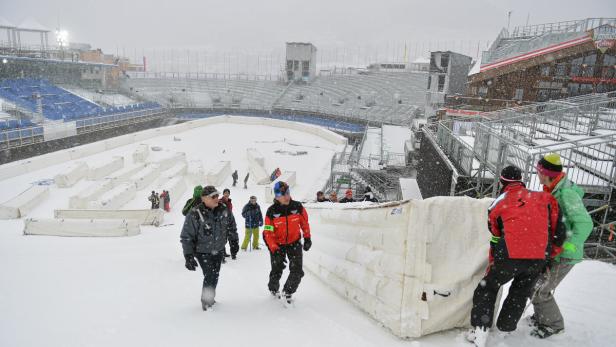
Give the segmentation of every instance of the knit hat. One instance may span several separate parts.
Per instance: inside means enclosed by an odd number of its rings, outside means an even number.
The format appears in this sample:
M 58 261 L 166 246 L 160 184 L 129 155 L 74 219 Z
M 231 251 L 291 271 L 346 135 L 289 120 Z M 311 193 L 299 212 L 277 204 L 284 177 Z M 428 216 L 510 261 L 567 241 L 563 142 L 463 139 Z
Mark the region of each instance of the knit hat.
M 549 153 L 542 157 L 539 161 L 537 165 L 537 171 L 541 174 L 552 178 L 556 178 L 561 173 L 563 168 L 561 160 L 560 155 L 556 153 Z
M 279 181 L 275 183 L 274 188 L 274 193 L 276 198 L 286 195 L 290 194 L 290 190 L 289 185 L 282 181 Z
M 500 177 L 500 182 L 504 185 L 515 182 L 521 182 L 522 178 L 522 174 L 520 169 L 515 166 L 511 165 L 502 169 Z
M 214 186 L 210 185 L 204 187 L 202 193 L 201 191 L 201 196 L 207 196 L 212 197 L 215 195 L 220 195 L 220 193 Z
M 198 198 L 200 197 L 203 190 L 203 187 L 200 185 L 198 185 L 194 187 L 193 194 L 193 198 L 197 199 Z

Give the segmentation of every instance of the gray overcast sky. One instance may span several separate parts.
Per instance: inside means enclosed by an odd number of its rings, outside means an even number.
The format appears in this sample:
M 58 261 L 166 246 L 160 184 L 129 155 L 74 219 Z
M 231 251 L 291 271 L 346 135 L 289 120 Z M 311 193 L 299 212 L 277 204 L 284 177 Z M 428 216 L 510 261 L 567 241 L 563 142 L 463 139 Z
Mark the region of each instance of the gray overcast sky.
M 353 46 L 379 44 L 386 42 L 413 42 L 425 40 L 494 40 L 499 30 L 507 24 L 507 11 L 513 10 L 511 26 L 524 24 L 530 12 L 530 24 L 595 17 L 616 17 L 616 0 L 560 0 L 556 1 L 534 0 L 477 0 L 469 1 L 455 0 L 447 1 L 431 0 L 417 1 L 387 0 L 375 1 L 319 0 L 108 0 L 0 0 L 0 16 L 16 24 L 30 16 L 54 30 L 59 24 L 70 32 L 70 41 L 86 42 L 109 51 L 122 47 L 156 48 L 167 47 L 187 48 L 196 47 L 225 50 L 245 47 L 251 49 L 281 49 L 284 41 L 310 41 L 319 46 Z

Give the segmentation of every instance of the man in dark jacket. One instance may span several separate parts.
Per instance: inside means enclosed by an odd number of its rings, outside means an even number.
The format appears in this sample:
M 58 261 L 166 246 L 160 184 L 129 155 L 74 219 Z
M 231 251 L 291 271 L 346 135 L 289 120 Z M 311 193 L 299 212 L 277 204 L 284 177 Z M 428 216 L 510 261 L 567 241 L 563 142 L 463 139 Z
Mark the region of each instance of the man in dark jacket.
M 148 197 L 148 201 L 152 202 L 151 203 L 151 209 L 156 209 L 157 201 L 157 196 L 155 192 L 156 191 L 152 191 L 150 196 Z
M 191 209 L 185 219 L 181 234 L 181 240 L 185 261 L 185 267 L 191 271 L 195 271 L 197 266 L 201 266 L 204 276 L 201 299 L 203 311 L 209 309 L 215 302 L 215 294 L 221 265 L 224 255 L 225 244 L 228 238 L 233 243 L 238 244 L 238 238 L 236 225 L 233 215 L 218 198 L 220 194 L 214 186 L 205 186 L 202 191 L 201 202 Z
M 502 306 L 496 325 L 499 330 L 505 332 L 514 331 L 530 297 L 537 279 L 545 269 L 548 261 L 557 254 L 566 237 L 564 225 L 562 224 L 557 201 L 549 193 L 528 191 L 522 181 L 521 170 L 514 166 L 508 166 L 502 170 L 500 178 L 502 193 L 489 207 L 488 227 L 492 235 L 490 253 L 490 262 L 486 274 L 475 290 L 471 315 L 471 324 L 474 328 L 467 337 L 478 346 L 484 346 L 487 339 L 488 331 L 492 325 L 496 299 L 501 286 L 513 280 L 507 297 Z
M 252 248 L 256 250 L 260 249 L 259 246 L 259 227 L 263 226 L 263 218 L 262 213 L 260 207 L 257 202 L 257 198 L 255 196 L 251 196 L 249 201 L 243 208 L 242 212 L 242 216 L 245 220 L 245 237 L 241 246 L 242 251 L 243 249 L 245 252 L 252 236 Z
M 232 186 L 235 187 L 237 183 L 239 176 L 237 170 L 235 170 L 232 175 L 233 182 Z
M 282 295 L 288 305 L 292 303 L 292 296 L 296 291 L 304 274 L 303 269 L 303 251 L 308 251 L 312 244 L 307 212 L 300 202 L 291 199 L 289 185 L 279 180 L 274 186 L 275 201 L 267 210 L 263 235 L 266 244 L 270 252 L 271 268 L 268 287 L 274 297 L 281 297 L 279 290 L 279 282 L 285 267 L 286 260 L 288 257 L 290 273 L 284 286 Z M 301 242 L 302 236 L 304 240 L 303 247 Z
M 330 200 L 326 198 L 324 192 L 320 191 L 318 191 L 316 195 L 316 201 L 319 202 L 330 202 Z

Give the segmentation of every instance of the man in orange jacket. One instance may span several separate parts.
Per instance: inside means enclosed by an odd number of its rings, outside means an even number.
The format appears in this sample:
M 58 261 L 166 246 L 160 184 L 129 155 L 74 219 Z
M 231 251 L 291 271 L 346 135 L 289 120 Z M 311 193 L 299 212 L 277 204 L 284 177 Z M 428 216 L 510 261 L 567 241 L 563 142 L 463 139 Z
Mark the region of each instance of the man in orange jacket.
M 264 226 L 263 238 L 270 252 L 271 268 L 268 286 L 271 293 L 278 298 L 282 297 L 279 290 L 282 273 L 285 268 L 285 264 L 288 257 L 290 273 L 284 286 L 282 295 L 288 304 L 292 303 L 292 296 L 296 291 L 304 274 L 302 265 L 303 257 L 302 251 L 308 251 L 312 245 L 307 212 L 300 202 L 291 199 L 289 185 L 279 180 L 274 186 L 275 201 L 267 210 Z M 301 242 L 302 236 L 304 240 L 303 246 Z

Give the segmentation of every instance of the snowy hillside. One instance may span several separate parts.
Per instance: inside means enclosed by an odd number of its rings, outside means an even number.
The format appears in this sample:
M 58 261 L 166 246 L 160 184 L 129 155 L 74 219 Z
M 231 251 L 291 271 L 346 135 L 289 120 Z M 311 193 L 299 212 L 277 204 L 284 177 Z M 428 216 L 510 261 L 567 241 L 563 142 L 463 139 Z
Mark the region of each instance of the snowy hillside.
M 162 227 L 141 226 L 141 234 L 133 237 L 101 238 L 75 238 L 23 235 L 23 219 L 0 221 L 0 346 L 269 346 L 469 346 L 460 330 L 453 330 L 410 341 L 399 339 L 349 302 L 337 295 L 323 282 L 310 273 L 306 274 L 297 293 L 295 308 L 287 309 L 271 298 L 267 290 L 269 258 L 266 250 L 239 253 L 238 259 L 223 265 L 214 312 L 202 312 L 200 304 L 202 274 L 185 270 L 179 238 L 182 223 L 181 206 L 192 190 L 191 186 L 166 216 Z M 297 172 L 297 185 L 291 189 L 295 199 L 310 199 L 328 178 L 330 158 L 341 148 L 309 133 L 260 125 L 215 124 L 172 135 L 160 136 L 139 142 L 161 147 L 162 152 L 152 152 L 150 160 L 160 159 L 171 152 L 185 152 L 188 161 L 199 160 L 210 166 L 222 160 L 230 161 L 233 170 L 238 170 L 241 182 L 247 171 L 246 148 L 257 148 L 265 157 L 265 168 L 270 171 L 275 168 Z M 567 323 L 566 333 L 543 341 L 528 336 L 530 329 L 521 322 L 518 331 L 507 337 L 495 336 L 488 341 L 490 346 L 609 346 L 616 338 L 613 327 L 616 302 L 612 292 L 616 285 L 616 268 L 604 263 L 588 261 L 575 267 L 559 288 L 556 294 Z M 130 156 L 140 144 L 130 144 L 84 158 L 61 163 L 0 181 L 1 202 L 22 192 L 33 182 L 52 178 L 75 162 L 82 161 L 91 166 L 119 155 L 124 156 L 129 167 L 135 165 Z M 52 218 L 54 209 L 68 207 L 70 196 L 88 187 L 91 182 L 81 181 L 69 188 L 50 187 L 50 196 L 27 216 Z M 219 188 L 230 187 L 239 234 L 243 238 L 243 220 L 239 212 L 250 195 L 256 195 L 263 210 L 269 205 L 264 199 L 264 188 L 249 180 L 249 189 L 233 188 L 229 176 Z M 142 188 L 124 208 L 147 208 L 149 191 L 160 188 L 152 184 Z M 313 230 L 314 249 L 319 249 L 319 230 Z M 296 151 L 307 151 L 306 155 L 289 155 Z

